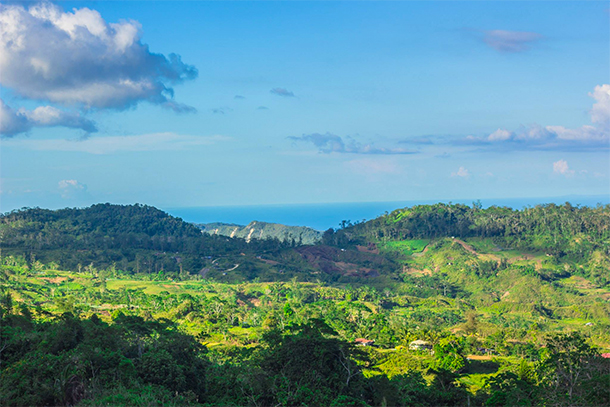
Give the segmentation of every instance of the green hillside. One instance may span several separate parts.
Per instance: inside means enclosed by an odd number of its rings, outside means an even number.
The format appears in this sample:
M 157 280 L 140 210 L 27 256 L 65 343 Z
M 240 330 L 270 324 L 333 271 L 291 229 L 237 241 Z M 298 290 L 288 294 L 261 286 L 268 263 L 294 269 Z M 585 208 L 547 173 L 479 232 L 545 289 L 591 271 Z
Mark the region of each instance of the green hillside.
M 425 239 L 431 240 L 430 248 L 437 248 L 436 244 L 450 238 L 471 242 L 460 247 L 454 245 L 455 250 L 469 252 L 477 261 L 468 268 L 486 269 L 502 260 L 520 267 L 532 266 L 536 269 L 545 268 L 539 275 L 546 275 L 547 280 L 575 275 L 584 276 L 600 286 L 606 286 L 610 281 L 610 206 L 586 207 L 575 207 L 568 203 L 559 206 L 551 204 L 516 210 L 508 208 L 492 207 L 484 209 L 476 205 L 471 206 L 439 204 L 417 206 L 410 208 L 399 209 L 371 221 L 355 224 L 334 232 L 325 233 L 323 243 L 347 248 L 361 246 L 376 247 L 385 252 L 392 251 L 399 257 L 406 254 L 392 249 L 409 242 L 416 242 L 419 247 Z M 417 257 L 403 257 L 404 264 L 417 263 Z M 447 268 L 454 270 L 456 266 Z
M 45 264 L 53 263 L 64 269 L 77 271 L 89 266 L 97 268 L 113 268 L 129 272 L 145 272 L 150 273 L 167 272 L 196 274 L 210 265 L 212 257 L 224 259 L 247 254 L 252 258 L 257 253 L 282 247 L 282 243 L 272 240 L 249 245 L 242 239 L 233 239 L 205 234 L 197 227 L 153 207 L 142 205 L 123 205 L 99 204 L 86 208 L 71 208 L 53 211 L 39 208 L 25 209 L 4 214 L 0 218 L 1 249 L 3 255 L 22 259 L 30 267 L 37 262 Z

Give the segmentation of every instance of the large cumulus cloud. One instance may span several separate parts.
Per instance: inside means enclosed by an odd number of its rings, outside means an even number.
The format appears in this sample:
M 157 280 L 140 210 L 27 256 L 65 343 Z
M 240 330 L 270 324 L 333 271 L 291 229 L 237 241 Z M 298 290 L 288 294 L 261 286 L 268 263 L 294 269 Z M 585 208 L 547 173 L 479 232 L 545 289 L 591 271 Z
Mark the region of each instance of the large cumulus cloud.
M 149 47 L 141 42 L 141 25 L 132 20 L 115 23 L 107 23 L 97 11 L 86 8 L 65 12 L 58 6 L 50 3 L 41 3 L 25 8 L 19 5 L 0 5 L 0 83 L 20 97 L 89 109 L 125 109 L 143 101 L 161 105 L 179 112 L 193 110 L 173 100 L 173 85 L 195 78 L 197 74 L 196 68 L 183 62 L 179 56 L 174 54 L 167 56 L 150 52 Z

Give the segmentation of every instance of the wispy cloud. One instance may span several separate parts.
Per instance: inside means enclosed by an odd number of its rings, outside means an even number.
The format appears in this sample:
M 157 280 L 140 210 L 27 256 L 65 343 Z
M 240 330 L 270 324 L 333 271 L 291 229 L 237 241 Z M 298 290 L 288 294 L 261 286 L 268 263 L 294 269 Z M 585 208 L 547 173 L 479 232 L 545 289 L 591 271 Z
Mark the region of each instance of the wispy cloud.
M 223 115 L 229 112 L 233 111 L 233 109 L 229 107 L 220 107 L 216 108 L 213 108 L 209 110 L 214 114 L 221 114 Z
M 196 113 L 197 109 L 191 106 L 173 101 L 174 100 L 168 100 L 164 102 L 159 105 L 163 107 L 173 111 L 176 113 L 181 114 L 187 114 Z
M 123 136 L 97 137 L 80 140 L 52 139 L 43 140 L 21 139 L 6 139 L 1 142 L 2 148 L 9 147 L 41 151 L 55 151 L 78 152 L 93 154 L 110 154 L 120 152 L 134 152 L 180 150 L 191 148 L 195 146 L 211 145 L 220 142 L 230 140 L 231 138 L 219 135 L 209 136 L 200 136 L 180 135 L 173 133 L 156 133 L 152 134 Z
M 469 171 L 465 168 L 463 167 L 459 167 L 459 168 L 456 172 L 452 172 L 451 175 L 451 177 L 457 177 L 464 178 L 468 178 L 470 175 Z
M 506 30 L 489 30 L 483 32 L 483 36 L 482 38 L 483 42 L 492 48 L 500 52 L 507 52 L 511 53 L 522 52 L 530 49 L 533 44 L 544 37 L 540 34 L 533 32 L 510 31 Z
M 329 133 L 322 134 L 318 133 L 312 133 L 298 137 L 292 136 L 287 138 L 299 142 L 307 142 L 312 144 L 317 147 L 319 152 L 324 153 L 340 153 L 363 154 L 389 154 L 415 154 L 415 151 L 399 148 L 390 148 L 376 147 L 371 144 L 363 144 L 358 142 L 350 137 L 347 137 L 345 141 L 340 136 Z
M 422 143 L 420 138 L 402 140 L 401 143 L 447 145 L 458 147 L 475 147 L 482 150 L 507 151 L 524 150 L 588 151 L 594 152 L 599 151 L 606 151 L 610 149 L 610 84 L 598 85 L 589 95 L 596 101 L 590 110 L 591 123 L 577 128 L 570 128 L 554 125 L 542 126 L 538 124 L 523 126 L 515 130 L 500 128 L 484 136 L 451 137 L 447 136 L 427 136 Z
M 416 137 L 405 140 L 400 141 L 400 143 L 416 144 L 421 145 L 429 145 L 434 144 L 433 138 L 435 138 L 432 136 L 423 136 L 419 137 Z
M 284 88 L 277 87 L 270 90 L 270 93 L 280 96 L 285 97 L 295 97 L 295 94 L 291 91 L 288 90 Z
M 57 126 L 80 129 L 88 134 L 98 131 L 95 123 L 76 112 L 67 112 L 51 106 L 41 106 L 31 111 L 23 108 L 16 110 L 7 105 L 0 98 L 0 135 L 7 137 L 12 137 L 18 134 L 26 132 L 35 127 L 57 127 Z

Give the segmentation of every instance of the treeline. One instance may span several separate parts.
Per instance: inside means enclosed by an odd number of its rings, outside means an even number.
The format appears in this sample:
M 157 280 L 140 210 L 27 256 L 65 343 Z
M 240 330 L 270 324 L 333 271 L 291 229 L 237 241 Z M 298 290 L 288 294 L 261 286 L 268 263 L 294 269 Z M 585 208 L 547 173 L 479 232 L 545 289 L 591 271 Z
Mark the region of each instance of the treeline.
M 317 260 L 310 255 L 306 263 L 303 255 L 291 250 L 300 242 L 271 239 L 246 241 L 242 239 L 204 234 L 197 227 L 149 206 L 100 204 L 82 209 L 65 209 L 54 211 L 36 208 L 13 211 L 0 217 L 0 245 L 3 256 L 24 260 L 31 269 L 35 263 L 56 264 L 63 269 L 80 271 L 86 267 L 101 269 L 113 268 L 132 273 L 149 273 L 168 272 L 206 275 L 206 269 L 218 268 L 217 258 L 226 260 L 219 275 L 239 264 L 240 277 L 250 281 L 259 276 L 273 280 L 282 279 L 284 274 L 294 275 L 320 271 L 322 258 Z M 559 264 L 569 261 L 588 278 L 603 286 L 610 283 L 610 206 L 576 207 L 567 203 L 563 205 L 550 204 L 517 210 L 509 208 L 438 204 L 417 206 L 398 210 L 367 222 L 352 224 L 345 222 L 342 229 L 325 231 L 321 244 L 356 250 L 354 246 L 409 239 L 437 239 L 448 237 L 491 239 L 499 248 L 544 253 Z M 382 253 L 386 260 L 393 261 L 398 257 L 391 253 Z M 389 275 L 397 270 L 384 270 L 383 274 Z M 269 263 L 263 265 L 262 254 Z M 330 278 L 324 272 L 321 278 Z
M 356 224 L 346 223 L 344 228 L 334 231 L 326 231 L 324 238 L 325 243 L 337 244 L 364 243 L 374 241 L 396 240 L 426 238 L 430 239 L 453 236 L 463 238 L 473 237 L 492 238 L 504 246 L 534 250 L 543 250 L 553 255 L 582 257 L 594 250 L 601 250 L 606 254 L 610 254 L 610 205 L 593 207 L 575 207 L 568 203 L 562 205 L 548 204 L 516 210 L 510 208 L 493 206 L 484 210 L 479 203 L 469 206 L 458 204 L 454 205 L 440 203 L 433 205 L 422 205 L 397 210 L 372 220 Z
M 320 320 L 313 319 L 304 324 L 290 326 L 283 330 L 269 328 L 257 347 L 228 349 L 222 353 L 209 350 L 194 337 L 181 332 L 170 320 L 148 320 L 118 313 L 110 325 L 94 315 L 82 320 L 67 312 L 44 322 L 34 320 L 26 308 L 17 315 L 4 297 L 0 328 L 2 357 L 0 388 L 0 403 L 5 406 L 20 406 L 188 405 L 291 406 L 297 405 L 356 406 L 414 406 L 467 405 L 477 406 L 532 405 L 608 405 L 610 399 L 608 362 L 577 333 L 557 334 L 546 339 L 546 346 L 533 363 L 524 362 L 516 369 L 504 371 L 490 378 L 476 394 L 471 393 L 458 383 L 459 371 L 466 367 L 460 341 L 449 336 L 435 345 L 435 360 L 424 370 L 412 369 L 393 375 L 364 373 L 372 364 L 373 354 L 339 339 L 331 328 Z M 423 373 L 434 376 L 430 384 L 424 378 Z
M 37 208 L 26 208 L 5 214 L 0 217 L 0 242 L 3 254 L 21 257 L 28 262 L 56 263 L 65 269 L 76 271 L 91 265 L 97 268 L 115 267 L 128 272 L 158 272 L 162 270 L 173 272 L 189 271 L 195 273 L 205 266 L 207 258 L 211 256 L 225 256 L 278 250 L 290 246 L 291 242 L 283 243 L 276 239 L 262 240 L 248 244 L 242 239 L 229 239 L 225 237 L 203 234 L 200 229 L 193 225 L 153 207 L 139 204 L 128 205 L 97 204 L 87 208 L 69 208 L 56 211 Z

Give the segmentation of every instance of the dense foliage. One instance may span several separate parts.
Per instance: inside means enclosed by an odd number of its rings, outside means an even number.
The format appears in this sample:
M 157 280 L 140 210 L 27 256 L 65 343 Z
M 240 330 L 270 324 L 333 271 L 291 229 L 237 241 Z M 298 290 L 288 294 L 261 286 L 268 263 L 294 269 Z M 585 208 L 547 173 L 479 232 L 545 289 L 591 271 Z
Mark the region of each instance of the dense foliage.
M 161 271 L 197 273 L 205 267 L 210 256 L 237 255 L 244 252 L 275 250 L 284 246 L 277 240 L 258 241 L 249 245 L 243 240 L 203 234 L 199 228 L 153 207 L 142 205 L 124 205 L 98 204 L 84 209 L 70 208 L 55 211 L 37 208 L 18 210 L 3 215 L 0 219 L 1 245 L 5 255 L 22 256 L 30 264 L 36 261 L 44 263 L 54 262 L 65 269 L 78 270 L 90 265 L 99 268 L 112 266 L 126 271 L 156 273 Z
M 527 251 L 541 251 L 559 260 L 588 263 L 589 275 L 603 284 L 610 284 L 610 273 L 607 273 L 610 262 L 610 206 L 584 207 L 575 207 L 568 203 L 562 205 L 548 204 L 516 210 L 510 208 L 493 206 L 486 209 L 475 203 L 471 206 L 461 205 L 451 205 L 439 203 L 434 205 L 422 205 L 397 210 L 370 221 L 355 224 L 347 223 L 344 228 L 337 231 L 330 230 L 325 233 L 324 240 L 327 244 L 349 245 L 376 242 L 401 241 L 407 239 L 435 239 L 451 236 L 461 238 L 488 238 L 500 248 L 509 248 Z
M 567 203 L 563 205 L 548 204 L 516 210 L 505 207 L 492 207 L 484 209 L 479 205 L 468 206 L 459 204 L 449 205 L 440 203 L 433 205 L 423 205 L 397 210 L 368 222 L 359 223 L 343 230 L 348 236 L 352 233 L 359 237 L 380 240 L 397 240 L 454 236 L 463 238 L 470 237 L 493 237 L 511 247 L 515 244 L 519 247 L 530 249 L 544 249 L 555 253 L 581 255 L 595 249 L 601 248 L 608 249 L 607 243 L 610 238 L 610 206 L 586 207 L 575 207 Z
M 302 246 L 271 240 L 246 240 L 204 235 L 198 228 L 151 207 L 106 205 L 56 211 L 30 209 L 4 214 L 0 221 L 2 250 L 0 260 L 0 405 L 195 405 L 462 406 L 539 405 L 610 405 L 610 360 L 600 356 L 610 350 L 610 312 L 608 207 L 587 208 L 547 205 L 523 210 L 442 204 L 400 210 L 371 221 L 327 231 L 320 245 Z M 374 346 L 356 346 L 357 341 L 373 341 Z
M 124 290 L 100 291 L 93 276 L 88 283 L 74 275 L 72 284 L 83 284 L 78 290 L 57 272 L 37 273 L 37 280 L 55 275 L 55 286 L 40 298 L 53 299 L 45 304 L 28 304 L 37 289 L 31 276 L 14 274 L 4 267 L 4 282 L 13 289 L 3 291 L 0 297 L 0 404 L 5 405 L 71 405 L 92 406 L 115 405 L 305 405 L 354 406 L 381 405 L 403 406 L 482 405 L 606 405 L 610 400 L 610 363 L 580 332 L 546 335 L 533 327 L 517 342 L 509 342 L 506 331 L 474 326 L 477 335 L 457 336 L 443 329 L 419 328 L 371 306 L 380 301 L 375 290 L 334 289 L 294 283 L 237 287 L 188 281 L 183 283 L 186 288 L 200 285 L 200 296 L 186 294 L 187 289 L 157 295 L 129 290 L 132 300 L 123 299 Z M 345 337 L 361 334 L 375 338 L 381 347 L 358 347 Z M 434 353 L 409 349 L 408 342 L 417 337 L 434 342 Z M 86 293 L 80 301 L 68 299 L 70 290 Z M 259 306 L 238 305 L 242 299 L 251 303 L 264 299 Z M 488 353 L 493 346 L 494 358 L 474 355 Z M 113 280 L 120 284 L 129 284 L 128 280 Z M 363 300 L 344 300 L 353 296 Z M 114 309 L 111 315 L 103 309 Z

